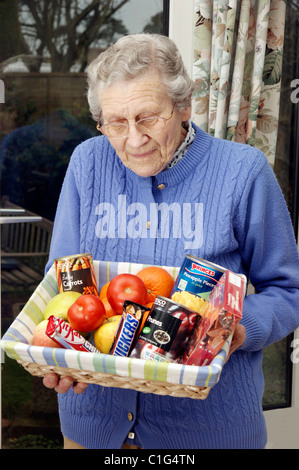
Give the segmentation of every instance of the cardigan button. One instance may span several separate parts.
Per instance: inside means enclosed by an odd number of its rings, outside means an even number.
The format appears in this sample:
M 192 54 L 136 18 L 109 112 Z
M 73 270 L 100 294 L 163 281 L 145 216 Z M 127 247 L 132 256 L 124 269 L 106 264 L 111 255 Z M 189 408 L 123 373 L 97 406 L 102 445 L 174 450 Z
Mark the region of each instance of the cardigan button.
M 133 415 L 130 411 L 128 414 L 128 420 L 131 421 L 133 420 Z
M 156 187 L 160 190 L 162 190 L 166 188 L 166 184 L 160 183 L 162 184 L 160 184 Z
M 150 229 L 150 221 L 147 221 L 146 226 L 147 229 Z

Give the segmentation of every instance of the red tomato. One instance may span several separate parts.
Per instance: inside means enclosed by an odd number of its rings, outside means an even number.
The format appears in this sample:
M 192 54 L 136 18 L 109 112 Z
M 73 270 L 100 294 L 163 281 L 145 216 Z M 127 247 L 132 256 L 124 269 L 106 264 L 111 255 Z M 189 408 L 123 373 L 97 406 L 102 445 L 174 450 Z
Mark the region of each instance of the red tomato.
M 68 310 L 67 315 L 70 326 L 77 331 L 82 333 L 86 332 L 90 332 L 98 328 L 106 319 L 104 306 L 101 300 L 96 296 L 92 294 L 86 294 L 80 296 L 71 306 Z
M 124 301 L 128 300 L 136 302 L 142 305 L 145 305 L 147 296 L 147 290 L 144 283 L 138 276 L 131 274 L 119 274 L 110 281 L 107 291 L 107 297 L 110 304 L 114 311 L 118 314 L 122 314 Z

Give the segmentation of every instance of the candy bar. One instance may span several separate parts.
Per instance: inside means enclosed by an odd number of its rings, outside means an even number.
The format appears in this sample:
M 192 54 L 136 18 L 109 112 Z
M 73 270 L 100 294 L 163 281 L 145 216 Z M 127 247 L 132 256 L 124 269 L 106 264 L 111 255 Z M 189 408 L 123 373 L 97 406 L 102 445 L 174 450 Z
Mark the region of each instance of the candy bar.
M 59 345 L 67 349 L 74 349 L 78 351 L 90 352 L 95 353 L 99 353 L 99 351 L 90 343 L 75 330 L 66 322 L 61 318 L 53 316 L 50 316 L 48 320 L 48 326 L 47 324 L 46 334 Z
M 114 340 L 110 349 L 109 354 L 120 356 L 128 356 L 133 345 L 134 338 L 135 338 L 140 326 L 144 323 L 142 321 L 145 313 L 151 310 L 137 303 L 129 301 L 125 301 L 123 305 L 123 312 Z

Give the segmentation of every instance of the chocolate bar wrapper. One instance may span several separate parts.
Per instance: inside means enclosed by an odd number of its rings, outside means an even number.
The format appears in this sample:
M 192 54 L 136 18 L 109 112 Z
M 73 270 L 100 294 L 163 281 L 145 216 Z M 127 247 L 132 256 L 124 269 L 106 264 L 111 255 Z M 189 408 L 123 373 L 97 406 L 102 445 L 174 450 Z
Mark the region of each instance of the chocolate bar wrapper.
M 97 353 L 100 353 L 97 349 L 75 330 L 66 322 L 61 318 L 53 316 L 49 316 L 48 323 L 46 331 L 47 336 L 48 336 L 58 344 L 66 349 L 74 349 L 78 351 Z
M 140 330 L 141 325 L 143 325 L 143 318 L 146 313 L 151 310 L 137 303 L 129 301 L 125 301 L 123 305 L 123 313 L 117 330 L 115 336 L 114 340 L 110 349 L 109 354 L 120 356 L 128 356 L 132 348 L 135 339 L 137 335 Z

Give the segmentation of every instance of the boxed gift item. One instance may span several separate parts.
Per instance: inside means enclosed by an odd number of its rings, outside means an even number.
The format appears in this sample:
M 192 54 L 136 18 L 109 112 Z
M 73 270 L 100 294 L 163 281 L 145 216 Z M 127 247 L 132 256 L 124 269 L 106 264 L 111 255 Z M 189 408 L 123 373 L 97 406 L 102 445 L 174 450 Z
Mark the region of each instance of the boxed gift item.
M 202 366 L 209 364 L 221 349 L 223 345 L 233 332 L 237 324 L 242 319 L 243 301 L 246 285 L 246 281 L 245 276 L 235 274 L 227 269 L 211 292 L 202 316 L 202 321 L 196 326 L 191 339 L 188 343 L 181 361 L 183 364 Z

